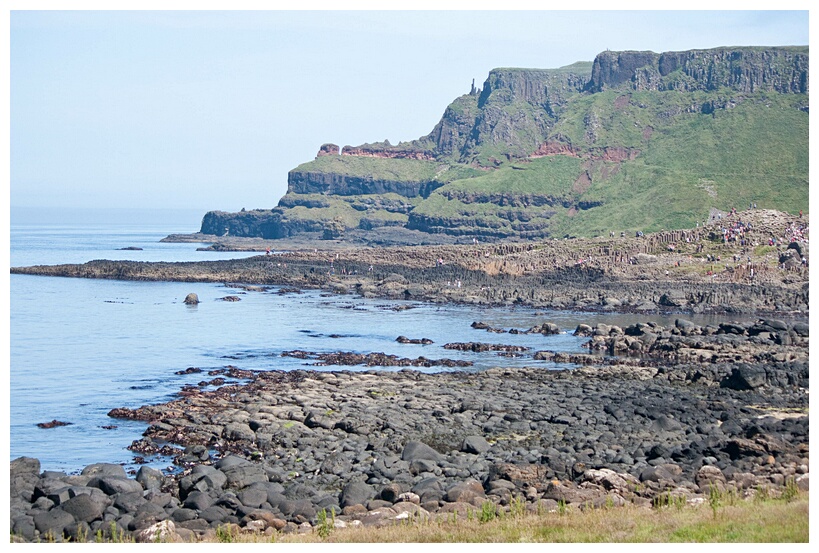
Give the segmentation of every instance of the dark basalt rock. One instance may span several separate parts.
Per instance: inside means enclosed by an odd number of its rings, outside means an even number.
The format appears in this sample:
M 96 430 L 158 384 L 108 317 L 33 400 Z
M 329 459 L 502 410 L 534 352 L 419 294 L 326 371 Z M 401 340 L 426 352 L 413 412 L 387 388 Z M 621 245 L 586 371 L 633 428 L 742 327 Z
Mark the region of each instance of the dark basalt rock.
M 73 424 L 69 422 L 59 421 L 55 419 L 49 422 L 37 423 L 37 427 L 45 429 L 48 429 Z
M 399 366 L 406 367 L 416 366 L 431 367 L 437 366 L 450 367 L 472 367 L 474 363 L 468 361 L 447 359 L 428 359 L 422 356 L 415 359 L 401 358 L 383 353 L 376 353 L 360 354 L 351 352 L 319 353 L 295 350 L 282 352 L 281 356 L 293 357 L 304 359 L 312 359 L 319 360 L 312 366 L 345 365 L 359 365 L 389 367 Z
M 434 343 L 431 339 L 425 338 L 415 339 L 411 339 L 404 336 L 399 336 L 396 340 L 396 342 L 404 344 L 417 344 L 428 345 Z
M 445 349 L 449 349 L 463 351 L 481 352 L 494 351 L 513 353 L 528 351 L 531 348 L 521 346 L 498 344 L 492 344 L 476 342 L 469 342 L 467 343 L 448 343 L 443 346 Z
M 89 464 L 79 476 L 41 470 L 37 459 L 22 458 L 11 461 L 11 528 L 16 541 L 72 541 L 110 535 L 112 526 L 125 537 L 138 539 L 142 530 L 154 537 L 164 523 L 173 522 L 173 538 L 195 539 L 216 526 L 234 524 L 241 532 L 285 532 L 319 525 L 319 512 L 331 510 L 338 524 L 394 524 L 406 511 L 433 518 L 479 509 L 488 500 L 504 511 L 515 497 L 533 512 L 561 502 L 583 509 L 631 504 L 644 505 L 672 493 L 692 502 L 707 502 L 712 486 L 747 498 L 760 488 L 777 497 L 791 480 L 800 490 L 809 487 L 808 342 L 784 323 L 792 344 L 754 343 L 760 335 L 738 334 L 735 327 L 777 330 L 779 322 L 734 323 L 704 327 L 679 321 L 667 328 L 655 323 L 636 323 L 623 329 L 610 325 L 579 325 L 579 331 L 606 347 L 652 335 L 655 340 L 638 354 L 609 357 L 574 353 L 575 368 L 556 372 L 538 367 L 426 374 L 406 368 L 398 371 L 244 371 L 234 366 L 216 373 L 242 375 L 246 383 L 179 397 L 165 404 L 112 410 L 109 415 L 151 422 L 144 436 L 130 449 L 173 456 L 180 472 L 170 476 L 143 466 L 132 480 L 118 464 Z M 289 354 L 315 360 L 317 354 L 298 350 Z
M 767 381 L 766 371 L 761 367 L 742 364 L 733 368 L 730 376 L 721 381 L 720 385 L 724 387 L 739 390 L 751 390 L 765 385 Z

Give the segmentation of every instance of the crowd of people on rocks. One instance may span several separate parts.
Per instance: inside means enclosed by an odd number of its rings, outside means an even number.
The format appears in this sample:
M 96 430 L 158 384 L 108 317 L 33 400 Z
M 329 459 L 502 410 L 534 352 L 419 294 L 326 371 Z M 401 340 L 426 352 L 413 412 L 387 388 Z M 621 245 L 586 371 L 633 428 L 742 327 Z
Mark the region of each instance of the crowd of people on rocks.
M 746 223 L 740 220 L 736 220 L 724 227 L 722 227 L 723 239 L 723 243 L 727 243 L 731 242 L 738 243 L 743 247 L 747 245 L 746 237 L 746 233 L 751 230 L 751 222 Z
M 792 221 L 786 228 L 784 234 L 784 240 L 789 243 L 793 242 L 802 243 L 808 243 L 808 233 L 809 227 L 805 224 L 798 224 Z

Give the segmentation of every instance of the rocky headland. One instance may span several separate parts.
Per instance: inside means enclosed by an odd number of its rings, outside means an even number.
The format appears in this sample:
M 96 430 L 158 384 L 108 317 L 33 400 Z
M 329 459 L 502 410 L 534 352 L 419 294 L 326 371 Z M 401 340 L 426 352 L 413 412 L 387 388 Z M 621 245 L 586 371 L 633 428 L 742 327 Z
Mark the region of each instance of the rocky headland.
M 367 241 L 388 231 L 395 243 L 404 245 L 478 239 L 483 242 L 605 235 L 612 228 L 629 232 L 691 227 L 710 207 L 725 211 L 754 204 L 797 214 L 808 202 L 809 47 L 730 47 L 672 52 L 605 51 L 590 60 L 555 69 L 502 68 L 492 69 L 480 89 L 474 86 L 450 103 L 429 135 L 395 145 L 386 140 L 357 146 L 322 144 L 315 158 L 290 170 L 287 177 L 287 192 L 274 207 L 236 212 L 210 211 L 203 217 L 200 233 L 217 236 L 286 239 L 308 236 L 331 240 L 343 237 Z

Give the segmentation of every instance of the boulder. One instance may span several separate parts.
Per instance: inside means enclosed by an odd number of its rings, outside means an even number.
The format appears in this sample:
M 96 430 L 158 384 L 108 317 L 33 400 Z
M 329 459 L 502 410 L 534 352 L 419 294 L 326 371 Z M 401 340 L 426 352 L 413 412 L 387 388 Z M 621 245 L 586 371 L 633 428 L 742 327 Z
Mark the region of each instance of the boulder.
M 227 478 L 224 473 L 212 466 L 206 465 L 196 465 L 192 470 L 190 474 L 182 478 L 179 482 L 179 486 L 180 498 L 184 500 L 191 492 L 196 491 L 206 492 L 213 491 L 221 491 L 227 482 Z
M 174 521 L 178 523 L 189 521 L 196 519 L 197 515 L 197 511 L 192 508 L 182 507 L 173 511 L 171 516 Z
M 576 486 L 556 481 L 550 481 L 547 486 L 541 499 L 550 499 L 558 502 L 563 501 L 568 504 L 582 504 L 593 500 L 606 494 L 601 490 L 577 488 Z
M 217 505 L 211 505 L 211 506 L 199 512 L 199 518 L 203 519 L 209 523 L 219 525 L 221 525 L 229 521 L 226 519 L 229 515 L 227 510 Z
M 311 520 L 315 517 L 317 512 L 315 507 L 309 499 L 300 499 L 293 501 L 285 501 L 279 504 L 279 508 L 284 515 L 291 521 Z
M 256 437 L 255 433 L 247 423 L 234 422 L 232 423 L 228 423 L 224 428 L 222 434 L 225 439 L 232 441 L 254 441 Z
M 97 463 L 86 466 L 82 471 L 81 474 L 85 476 L 112 476 L 124 478 L 128 478 L 125 470 L 121 465 L 109 463 Z
M 39 476 L 41 465 L 39 460 L 35 458 L 25 457 L 20 457 L 11 461 L 10 466 L 10 473 L 12 478 L 21 475 L 32 475 Z
M 16 516 L 11 519 L 11 526 L 10 531 L 15 536 L 21 537 L 27 541 L 34 541 L 36 528 L 35 526 L 33 517 L 28 515 L 22 515 L 20 516 Z
M 154 489 L 158 489 L 161 487 L 164 477 L 160 471 L 146 466 L 144 466 L 139 469 L 135 478 L 142 486 L 145 490 Z
M 538 333 L 544 335 L 555 335 L 561 333 L 560 327 L 556 324 L 547 322 L 535 326 L 526 331 L 527 334 L 531 334 Z
M 610 469 L 590 469 L 585 471 L 582 477 L 584 481 L 592 482 L 602 486 L 607 490 L 621 493 L 629 491 L 629 482 L 627 478 L 632 479 L 631 475 L 621 475 Z
M 442 483 L 440 479 L 436 477 L 428 477 L 420 480 L 412 487 L 411 492 L 417 495 L 422 502 L 434 497 L 437 499 L 443 498 L 443 492 Z
M 242 505 L 254 508 L 258 508 L 269 499 L 267 490 L 259 486 L 253 485 L 238 492 L 237 496 Z
M 82 494 L 76 496 L 61 504 L 59 508 L 73 516 L 76 521 L 82 521 L 88 523 L 102 519 L 104 511 L 109 503 L 103 499 L 87 494 Z
M 134 513 L 134 519 L 129 526 L 130 529 L 135 530 L 142 529 L 162 520 L 167 520 L 169 516 L 162 507 L 150 502 L 146 502 L 137 509 L 136 513 Z
M 713 487 L 720 489 L 725 486 L 726 478 L 722 471 L 718 467 L 711 465 L 703 465 L 698 471 L 695 477 L 695 481 L 702 491 L 707 492 Z
M 141 543 L 156 543 L 154 542 L 164 543 L 180 541 L 177 534 L 175 524 L 170 520 L 163 520 L 152 525 L 136 533 L 134 537 L 136 542 Z
M 464 440 L 462 446 L 461 451 L 473 454 L 481 454 L 489 450 L 492 446 L 481 436 L 476 436 L 467 436 Z
M 111 476 L 103 476 L 99 477 L 95 477 L 87 484 L 92 487 L 96 487 L 100 489 L 107 495 L 111 495 L 134 492 L 143 493 L 142 485 L 138 482 L 125 477 Z
M 214 498 L 206 492 L 196 490 L 189 494 L 183 503 L 183 507 L 200 511 L 204 510 L 211 506 L 214 502 Z
M 673 483 L 677 480 L 674 474 L 673 474 L 663 466 L 649 466 L 642 470 L 639 478 L 641 482 Z
M 463 481 L 457 482 L 446 490 L 445 499 L 449 503 L 459 502 L 463 502 L 475 504 L 476 499 L 481 500 L 485 498 L 485 493 L 482 484 L 474 479 L 467 479 Z
M 792 329 L 798 336 L 805 337 L 809 337 L 809 324 L 801 322 L 798 322 L 793 325 Z
M 74 517 L 69 513 L 60 509 L 53 509 L 48 511 L 38 513 L 34 515 L 33 519 L 35 527 L 41 536 L 50 536 L 56 539 L 61 539 L 65 529 L 68 525 L 75 523 Z
M 751 390 L 766 385 L 766 372 L 764 368 L 745 364 L 741 364 L 732 368 L 730 376 L 723 379 L 720 383 L 720 387 L 736 390 Z
M 272 528 L 278 531 L 282 530 L 286 524 L 286 521 L 281 519 L 281 518 L 270 511 L 259 509 L 253 510 L 243 517 L 243 522 L 246 524 L 252 521 L 264 523 L 264 529 Z
M 383 487 L 379 495 L 380 498 L 391 503 L 395 503 L 399 502 L 401 495 L 406 492 L 406 487 L 397 482 L 392 482 Z
M 140 492 L 119 493 L 114 499 L 113 506 L 121 512 L 133 514 L 137 512 L 139 508 L 147 502 L 142 493 Z
M 201 302 L 200 301 L 197 294 L 195 293 L 189 293 L 185 298 L 183 301 L 184 304 L 189 305 L 196 305 Z
M 83 521 L 75 522 L 66 526 L 64 530 L 64 535 L 68 541 L 76 543 L 93 541 L 95 538 L 89 524 Z
M 402 454 L 402 460 L 410 462 L 417 460 L 428 460 L 436 462 L 436 463 L 443 460 L 444 456 L 429 446 L 421 442 L 415 441 L 409 441 L 404 447 Z
M 593 335 L 593 329 L 590 325 L 581 323 L 576 328 L 573 334 L 574 336 L 589 337 Z
M 685 319 L 679 318 L 675 320 L 675 326 L 683 336 L 686 336 L 696 334 L 700 334 L 700 327 L 694 323 Z
M 219 470 L 227 477 L 227 487 L 234 489 L 240 489 L 257 482 L 268 482 L 268 477 L 262 466 L 254 464 L 249 464 L 245 465 L 233 465 Z
M 666 415 L 661 415 L 654 420 L 653 420 L 650 426 L 651 429 L 656 432 L 671 432 L 682 429 L 682 427 L 680 423 L 674 419 Z

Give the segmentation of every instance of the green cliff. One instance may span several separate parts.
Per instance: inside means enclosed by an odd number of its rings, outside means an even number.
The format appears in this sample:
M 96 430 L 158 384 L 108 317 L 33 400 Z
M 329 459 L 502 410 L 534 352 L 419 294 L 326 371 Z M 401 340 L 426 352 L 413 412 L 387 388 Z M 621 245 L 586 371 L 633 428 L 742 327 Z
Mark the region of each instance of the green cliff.
M 235 213 L 210 212 L 204 218 L 201 231 L 208 234 L 278 238 L 309 232 L 328 239 L 388 227 L 462 239 L 537 239 L 692 227 L 712 210 L 744 209 L 751 205 L 795 213 L 808 207 L 808 47 L 744 47 L 676 52 L 602 52 L 594 60 L 552 70 L 503 68 L 492 70 L 482 87 L 453 100 L 428 136 L 394 146 L 388 142 L 350 146 L 322 145 L 315 160 L 297 166 L 288 174 L 288 192 L 274 209 Z

